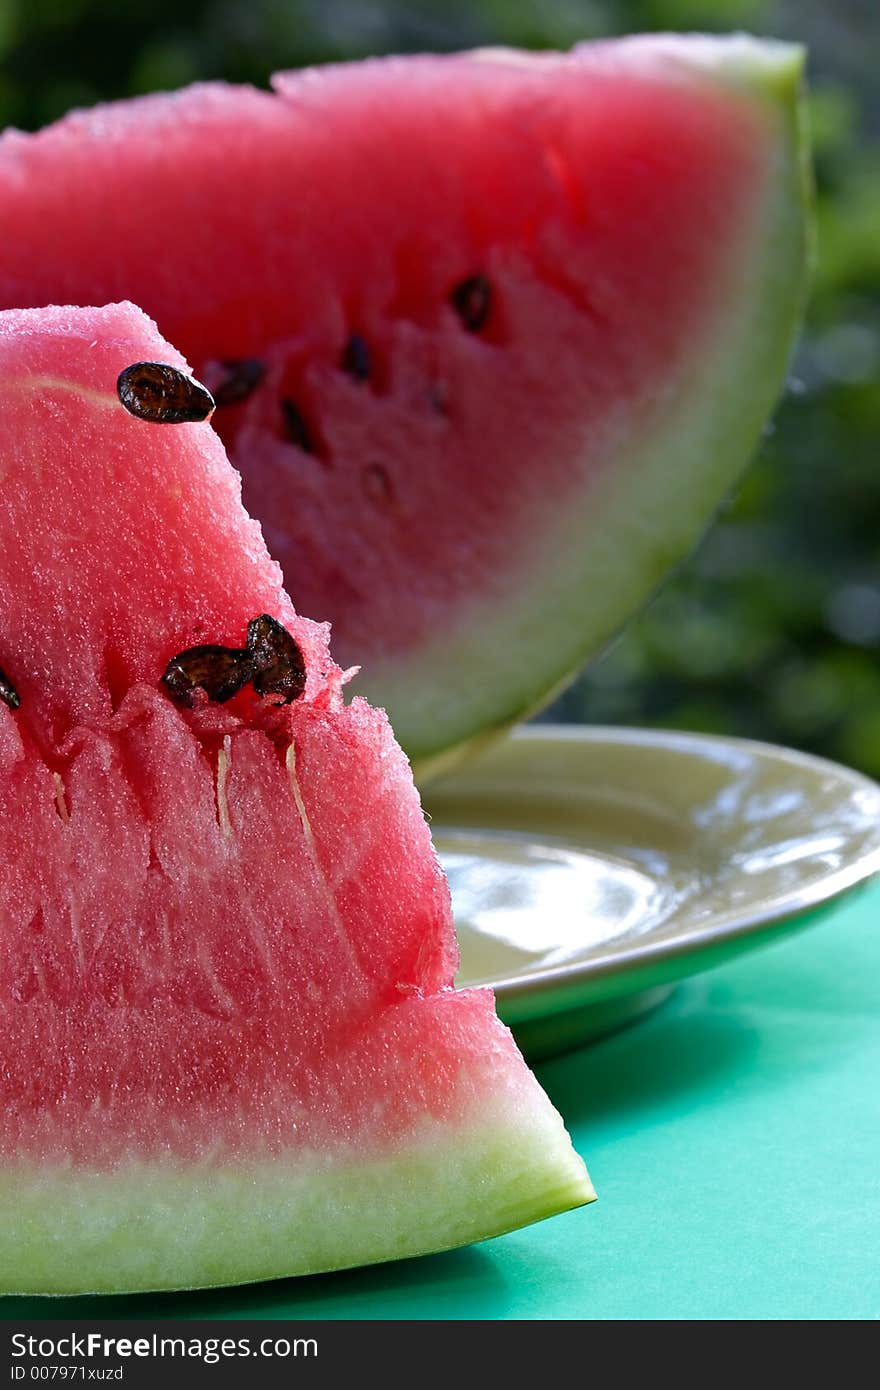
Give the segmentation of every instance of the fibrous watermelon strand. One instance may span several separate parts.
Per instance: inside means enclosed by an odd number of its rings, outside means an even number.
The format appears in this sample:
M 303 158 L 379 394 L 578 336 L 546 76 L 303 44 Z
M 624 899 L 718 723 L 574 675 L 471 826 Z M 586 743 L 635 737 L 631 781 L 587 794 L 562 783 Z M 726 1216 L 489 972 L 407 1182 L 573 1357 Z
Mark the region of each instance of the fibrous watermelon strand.
M 285 756 L 285 763 L 293 796 L 309 855 L 319 882 L 323 889 L 329 920 L 335 932 L 337 943 L 344 959 L 354 964 L 357 959 L 349 934 L 342 918 L 333 888 L 322 864 L 296 772 L 296 746 L 293 740 L 289 743 Z
M 217 751 L 216 772 L 216 789 L 218 822 L 221 832 L 226 839 L 231 839 L 233 834 L 229 811 L 227 792 L 227 783 L 231 761 L 231 735 L 224 735 L 222 747 Z

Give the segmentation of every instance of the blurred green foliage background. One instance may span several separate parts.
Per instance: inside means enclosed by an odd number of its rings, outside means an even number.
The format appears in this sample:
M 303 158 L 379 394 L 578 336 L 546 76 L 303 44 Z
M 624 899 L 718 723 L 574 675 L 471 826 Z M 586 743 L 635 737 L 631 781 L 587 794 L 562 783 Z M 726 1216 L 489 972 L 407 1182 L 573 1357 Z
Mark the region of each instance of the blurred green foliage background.
M 129 4 L 114 0 L 0 0 L 0 125 L 39 126 L 75 105 L 216 77 L 262 83 L 273 69 L 391 51 L 452 48 L 498 42 L 538 47 L 643 29 L 746 29 L 805 41 L 811 49 L 812 117 L 818 195 L 819 255 L 808 322 L 786 395 L 746 480 L 696 555 L 614 647 L 563 696 L 552 713 L 555 718 L 649 724 L 730 732 L 787 742 L 845 760 L 880 777 L 880 83 L 880 12 L 876 0 L 584 0 L 160 0 Z

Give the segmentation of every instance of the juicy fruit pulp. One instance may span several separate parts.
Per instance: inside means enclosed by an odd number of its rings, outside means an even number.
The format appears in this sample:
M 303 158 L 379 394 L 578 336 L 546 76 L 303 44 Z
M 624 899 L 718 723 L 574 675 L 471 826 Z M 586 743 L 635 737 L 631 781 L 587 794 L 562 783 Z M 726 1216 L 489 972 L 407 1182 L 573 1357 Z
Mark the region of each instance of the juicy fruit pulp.
M 240 484 L 209 424 L 153 425 L 125 413 L 114 389 L 121 368 L 142 360 L 187 366 L 137 308 L 118 306 L 0 313 L 0 474 L 0 661 L 9 689 L 0 717 L 0 1290 L 47 1292 L 184 1287 L 304 1272 L 425 1251 L 479 1238 L 592 1199 L 588 1178 L 559 1121 L 482 991 L 452 992 L 456 954 L 449 901 L 406 761 L 380 711 L 342 699 L 342 674 L 328 655 L 326 630 L 295 613 L 256 526 L 239 505 Z M 175 703 L 160 681 L 171 659 L 205 642 L 232 649 L 255 664 L 227 703 Z M 294 642 L 304 665 L 304 686 L 279 689 L 273 663 L 282 640 L 273 622 Z
M 185 352 L 218 401 L 216 421 L 298 607 L 333 622 L 335 655 L 363 666 L 359 688 L 387 708 L 405 749 L 422 763 L 533 708 L 617 630 L 694 541 L 745 462 L 783 379 L 802 292 L 804 263 L 803 148 L 796 116 L 801 53 L 783 44 L 663 36 L 583 46 L 569 55 L 495 52 L 376 61 L 276 77 L 274 94 L 215 84 L 75 114 L 35 137 L 9 132 L 0 147 L 0 304 L 132 298 L 143 305 Z

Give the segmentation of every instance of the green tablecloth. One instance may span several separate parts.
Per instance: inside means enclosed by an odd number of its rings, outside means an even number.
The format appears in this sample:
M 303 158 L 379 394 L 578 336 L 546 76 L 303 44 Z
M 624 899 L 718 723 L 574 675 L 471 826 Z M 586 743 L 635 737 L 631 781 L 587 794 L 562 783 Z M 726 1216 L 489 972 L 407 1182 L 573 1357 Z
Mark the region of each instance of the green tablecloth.
M 592 1206 L 474 1248 L 367 1270 L 193 1295 L 60 1300 L 10 1299 L 0 1309 L 5 1317 L 350 1318 L 621 1319 L 875 1319 L 880 1311 L 880 883 L 846 899 L 817 926 L 687 983 L 653 1016 L 628 1030 L 540 1067 L 540 1075 L 589 1164 L 601 1200 Z

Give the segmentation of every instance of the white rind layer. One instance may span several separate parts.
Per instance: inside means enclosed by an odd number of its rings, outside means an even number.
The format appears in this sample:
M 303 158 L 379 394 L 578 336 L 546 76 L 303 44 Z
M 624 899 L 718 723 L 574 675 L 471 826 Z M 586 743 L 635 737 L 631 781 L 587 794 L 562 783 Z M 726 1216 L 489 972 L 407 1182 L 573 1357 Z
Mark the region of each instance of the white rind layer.
M 535 1083 L 526 1092 L 485 1101 L 468 1119 L 452 1125 L 425 1121 L 416 1135 L 383 1153 L 310 1151 L 226 1164 L 220 1159 L 183 1166 L 172 1159 L 119 1165 L 110 1171 L 28 1161 L 0 1169 L 0 1292 L 26 1294 L 153 1291 L 215 1286 L 333 1270 L 443 1250 L 491 1237 L 595 1199 L 583 1162 L 575 1152 L 558 1115 Z

